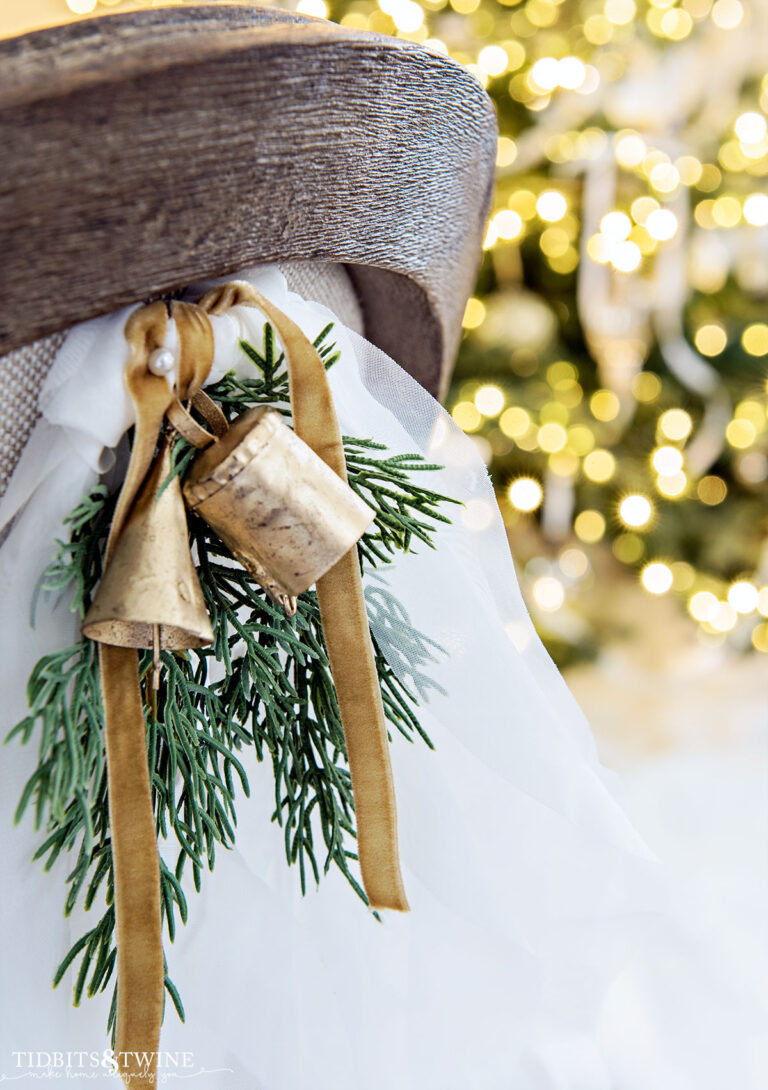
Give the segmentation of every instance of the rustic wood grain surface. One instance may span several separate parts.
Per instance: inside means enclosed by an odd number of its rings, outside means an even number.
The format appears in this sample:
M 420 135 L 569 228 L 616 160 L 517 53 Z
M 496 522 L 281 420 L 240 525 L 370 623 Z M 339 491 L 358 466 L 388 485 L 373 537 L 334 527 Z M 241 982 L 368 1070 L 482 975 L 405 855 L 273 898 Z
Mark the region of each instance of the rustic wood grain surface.
M 366 334 L 436 394 L 443 391 L 456 348 L 464 304 L 474 282 L 491 191 L 496 132 L 491 102 L 473 78 L 453 61 L 405 42 L 248 4 L 218 3 L 110 15 L 0 41 L 0 140 L 3 168 L 0 178 L 0 353 L 131 301 L 263 261 L 314 260 L 347 264 L 362 305 Z

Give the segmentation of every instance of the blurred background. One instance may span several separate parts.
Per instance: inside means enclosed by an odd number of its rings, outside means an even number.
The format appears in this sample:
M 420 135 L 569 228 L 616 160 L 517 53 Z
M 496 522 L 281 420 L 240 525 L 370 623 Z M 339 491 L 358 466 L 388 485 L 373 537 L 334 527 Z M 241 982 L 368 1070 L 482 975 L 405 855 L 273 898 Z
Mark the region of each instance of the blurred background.
M 464 315 L 464 335 L 447 405 L 458 425 L 474 438 L 494 480 L 524 593 L 542 637 L 591 721 L 605 762 L 624 772 L 628 806 L 653 844 L 675 864 L 689 889 L 689 910 L 740 976 L 740 986 L 757 993 L 767 972 L 768 724 L 768 134 L 768 0 L 298 0 L 303 13 L 417 42 L 466 66 L 493 97 L 499 117 L 498 182 L 477 287 Z M 0 33 L 13 34 L 56 22 L 155 5 L 117 0 L 0 0 Z

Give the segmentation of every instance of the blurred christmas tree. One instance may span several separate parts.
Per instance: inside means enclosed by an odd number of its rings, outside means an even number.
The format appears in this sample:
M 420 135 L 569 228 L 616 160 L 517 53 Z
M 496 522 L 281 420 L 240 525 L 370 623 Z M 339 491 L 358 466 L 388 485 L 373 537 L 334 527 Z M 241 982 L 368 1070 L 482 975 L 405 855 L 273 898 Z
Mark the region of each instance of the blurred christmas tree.
M 380 0 L 378 5 L 354 0 L 329 12 L 343 24 L 397 34 L 449 54 L 472 71 L 493 96 L 499 116 L 498 185 L 477 292 L 466 309 L 464 340 L 449 400 L 454 419 L 475 438 L 492 472 L 529 603 L 551 650 L 562 663 L 602 643 L 606 618 L 585 623 L 579 593 L 594 568 L 606 579 L 631 576 L 650 594 L 677 593 L 704 637 L 768 652 L 768 550 L 766 543 L 768 296 L 768 136 L 768 5 L 730 0 L 585 0 L 579 2 L 463 0 Z M 324 15 L 324 0 L 302 0 L 300 10 Z
M 454 418 L 476 441 L 492 472 L 527 596 L 540 629 L 560 662 L 583 655 L 605 640 L 606 617 L 587 619 L 583 606 L 592 579 L 635 578 L 649 594 L 677 593 L 703 637 L 768 652 L 768 547 L 766 532 L 768 321 L 768 132 L 768 1 L 760 0 L 425 0 L 289 0 L 281 6 L 420 43 L 468 67 L 494 98 L 499 116 L 498 185 L 478 288 L 465 313 L 465 336 L 449 401 Z M 152 4 L 112 0 L 65 0 L 79 15 Z

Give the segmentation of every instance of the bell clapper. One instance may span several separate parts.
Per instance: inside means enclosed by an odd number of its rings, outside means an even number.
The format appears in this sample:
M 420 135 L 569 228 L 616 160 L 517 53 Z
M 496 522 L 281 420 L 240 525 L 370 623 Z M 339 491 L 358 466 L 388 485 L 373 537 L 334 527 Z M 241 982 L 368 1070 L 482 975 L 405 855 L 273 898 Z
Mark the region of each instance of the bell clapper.
M 151 682 L 150 698 L 151 710 L 153 719 L 157 719 L 157 699 L 160 683 L 162 664 L 160 656 L 160 624 L 152 624 L 152 659 Z

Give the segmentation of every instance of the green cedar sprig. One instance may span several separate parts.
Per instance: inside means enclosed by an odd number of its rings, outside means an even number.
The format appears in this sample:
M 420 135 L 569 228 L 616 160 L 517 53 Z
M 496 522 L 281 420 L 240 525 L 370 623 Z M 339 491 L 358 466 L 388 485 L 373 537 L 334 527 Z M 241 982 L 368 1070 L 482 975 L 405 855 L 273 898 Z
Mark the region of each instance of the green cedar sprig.
M 173 870 L 161 859 L 161 907 L 166 930 L 172 942 L 178 921 L 187 922 L 188 906 L 182 880 L 187 866 L 199 891 L 204 870 L 214 868 L 216 847 L 231 848 L 235 843 L 236 795 L 250 791 L 242 750 L 253 746 L 258 760 L 271 758 L 275 781 L 273 820 L 283 827 L 287 862 L 298 865 L 302 891 L 306 892 L 308 871 L 316 882 L 335 865 L 365 902 L 365 895 L 351 867 L 355 834 L 354 809 L 343 734 L 315 594 L 301 595 L 295 617 L 289 619 L 230 557 L 226 548 L 202 521 L 190 516 L 190 542 L 196 553 L 199 577 L 215 635 L 214 646 L 181 653 L 162 652 L 164 667 L 155 718 L 145 704 L 151 786 L 158 837 L 176 842 L 178 852 Z M 23 790 L 15 815 L 18 822 L 31 807 L 36 828 L 44 828 L 46 836 L 34 855 L 48 871 L 62 854 L 75 853 L 75 864 L 67 876 L 66 915 L 80 902 L 89 910 L 100 897 L 105 911 L 95 926 L 75 942 L 55 972 L 54 987 L 75 967 L 74 1004 L 107 988 L 115 965 L 113 883 L 101 698 L 95 644 L 86 640 L 40 659 L 28 682 L 29 713 L 8 735 L 25 743 L 39 735 L 39 764 Z M 351 486 L 376 510 L 376 519 L 360 544 L 361 558 L 371 566 L 388 561 L 396 551 L 408 551 L 415 539 L 431 547 L 436 522 L 448 521 L 438 508 L 448 499 L 412 483 L 411 474 L 433 468 L 416 455 L 374 457 L 386 448 L 369 440 L 344 438 Z M 72 609 L 83 617 L 101 573 L 102 555 L 116 500 L 99 484 L 68 518 L 69 539 L 61 542 L 42 583 L 46 591 L 72 593 Z M 403 685 L 374 643 L 386 717 L 408 740 L 418 735 L 431 746 L 417 719 L 418 700 L 428 697 L 430 682 L 417 668 L 433 659 L 438 646 L 411 628 L 398 605 L 378 590 L 377 606 L 397 629 L 399 644 L 407 643 L 413 685 Z M 242 349 L 258 370 L 252 379 L 228 375 L 209 390 L 230 417 L 262 403 L 287 406 L 288 390 L 285 362 L 267 322 L 262 353 L 243 341 Z M 314 343 L 328 368 L 339 358 L 327 326 Z M 174 472 L 183 473 L 195 452 L 176 444 Z M 185 1015 L 179 994 L 166 973 L 166 989 L 181 1019 Z M 117 991 L 113 992 L 108 1025 L 114 1030 Z M 150 668 L 150 654 L 140 656 L 142 675 Z

